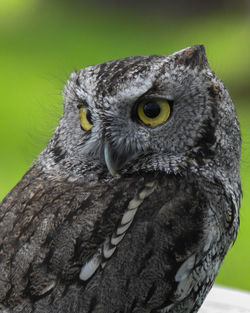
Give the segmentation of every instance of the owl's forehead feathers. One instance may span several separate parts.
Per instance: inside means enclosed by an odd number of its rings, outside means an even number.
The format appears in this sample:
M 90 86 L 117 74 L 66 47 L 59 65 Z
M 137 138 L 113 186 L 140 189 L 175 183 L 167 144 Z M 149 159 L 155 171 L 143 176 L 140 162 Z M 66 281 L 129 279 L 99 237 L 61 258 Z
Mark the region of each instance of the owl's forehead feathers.
M 206 56 L 204 47 L 202 46 L 193 46 L 177 52 L 169 56 L 156 55 L 146 56 L 138 56 L 115 60 L 96 65 L 86 67 L 72 74 L 65 89 L 64 94 L 67 102 L 75 102 L 74 96 L 80 100 L 85 100 L 90 106 L 99 107 L 109 107 L 120 101 L 125 101 L 132 102 L 152 88 L 157 85 L 158 80 L 162 82 L 166 80 L 171 75 L 173 81 L 173 75 L 179 83 L 181 78 L 185 77 L 184 73 L 186 68 L 189 67 L 189 73 L 196 72 L 208 67 L 208 62 Z
M 124 98 L 130 101 L 144 93 L 151 88 L 161 67 L 166 57 L 162 56 L 149 56 L 147 57 L 140 56 L 112 61 L 93 66 L 86 67 L 79 72 L 79 81 L 82 89 L 87 91 L 85 98 L 91 96 L 97 100 L 106 99 L 108 104 L 113 98 L 117 101 Z

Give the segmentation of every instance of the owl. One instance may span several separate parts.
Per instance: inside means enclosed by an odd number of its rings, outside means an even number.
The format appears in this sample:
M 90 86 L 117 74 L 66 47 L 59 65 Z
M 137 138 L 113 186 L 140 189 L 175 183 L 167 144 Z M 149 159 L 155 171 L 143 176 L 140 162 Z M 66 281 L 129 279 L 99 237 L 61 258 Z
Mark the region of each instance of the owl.
M 236 238 L 239 222 L 241 187 L 239 170 L 241 141 L 239 124 L 232 101 L 226 88 L 210 68 L 202 44 L 181 50 L 168 56 L 155 55 L 131 57 L 87 67 L 72 73 L 64 89 L 64 113 L 50 141 L 21 180 L 0 204 L 0 313 L 18 313 L 181 313 L 197 312 L 213 284 L 218 271 L 229 248 Z

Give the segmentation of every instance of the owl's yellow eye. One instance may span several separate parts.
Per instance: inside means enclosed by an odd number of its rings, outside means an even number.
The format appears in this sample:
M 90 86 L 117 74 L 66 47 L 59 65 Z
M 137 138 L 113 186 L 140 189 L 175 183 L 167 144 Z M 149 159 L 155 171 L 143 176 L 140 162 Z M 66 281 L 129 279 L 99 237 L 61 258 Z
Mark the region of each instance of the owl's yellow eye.
M 91 118 L 91 114 L 87 106 L 83 105 L 79 108 L 79 112 L 78 116 L 80 121 L 81 126 L 85 131 L 89 131 L 93 126 Z
M 137 108 L 137 114 L 139 118 L 144 124 L 152 126 L 156 126 L 161 124 L 163 123 L 169 118 L 170 114 L 170 106 L 168 101 L 163 99 L 156 99 L 152 100 L 149 100 L 140 102 Z

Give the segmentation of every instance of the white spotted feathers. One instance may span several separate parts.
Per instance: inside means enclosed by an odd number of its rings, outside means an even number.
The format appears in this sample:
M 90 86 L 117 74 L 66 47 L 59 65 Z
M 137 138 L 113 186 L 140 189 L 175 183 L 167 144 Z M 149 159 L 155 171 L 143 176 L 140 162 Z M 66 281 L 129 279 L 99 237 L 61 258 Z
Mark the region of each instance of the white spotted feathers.
M 127 210 L 125 211 L 117 228 L 115 232 L 109 237 L 106 240 L 97 250 L 90 260 L 83 265 L 79 277 L 81 280 L 85 281 L 92 277 L 97 270 L 100 266 L 103 268 L 105 267 L 106 263 L 112 256 L 117 248 L 119 244 L 125 236 L 127 231 L 130 227 L 133 221 L 138 208 L 149 195 L 155 190 L 156 186 L 155 180 L 146 184 L 144 189 L 129 202 Z

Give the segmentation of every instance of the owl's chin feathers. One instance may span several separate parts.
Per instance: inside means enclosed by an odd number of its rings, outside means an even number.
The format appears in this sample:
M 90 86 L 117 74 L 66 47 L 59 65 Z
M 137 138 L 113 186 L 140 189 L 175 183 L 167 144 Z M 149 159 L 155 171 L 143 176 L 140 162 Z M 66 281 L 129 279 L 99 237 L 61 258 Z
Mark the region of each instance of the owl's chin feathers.
M 70 177 L 75 177 L 75 180 L 83 179 L 92 173 L 97 177 L 105 177 L 110 175 L 116 177 L 126 175 L 132 175 L 135 173 L 148 173 L 154 171 L 169 174 L 177 174 L 188 168 L 195 172 L 202 172 L 202 168 L 208 168 L 209 163 L 214 165 L 215 159 L 210 159 L 202 158 L 202 164 L 200 164 L 199 159 L 195 157 L 198 152 L 191 149 L 183 153 L 175 154 L 169 152 L 155 153 L 151 151 L 140 152 L 126 149 L 122 150 L 106 141 L 103 146 L 98 148 L 94 151 L 82 151 L 80 158 L 65 152 L 62 159 L 52 157 L 51 149 L 49 147 L 42 152 L 36 162 L 42 170 L 54 177 L 67 177 L 70 173 Z

